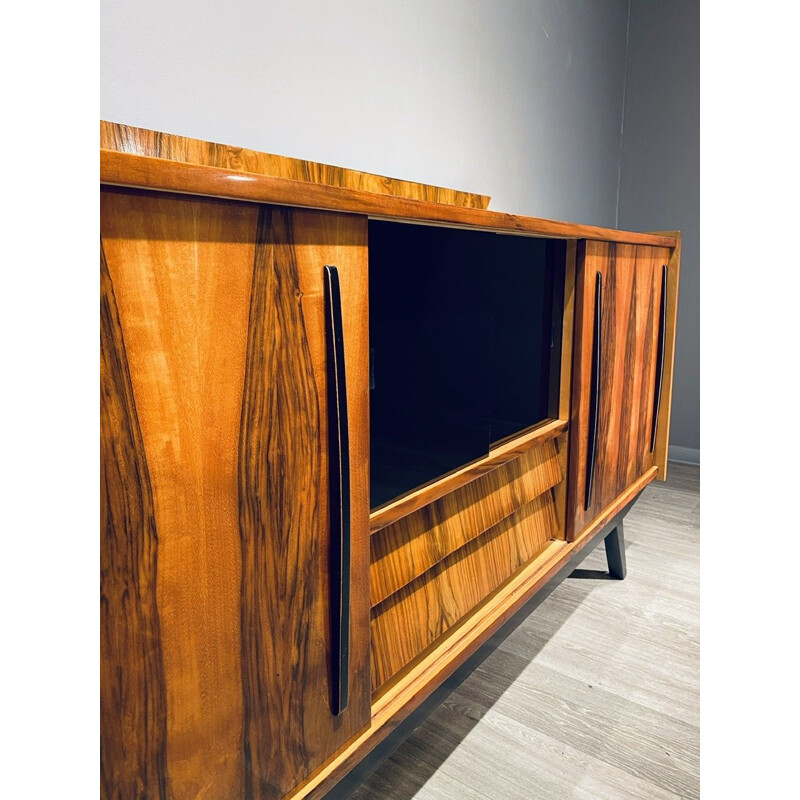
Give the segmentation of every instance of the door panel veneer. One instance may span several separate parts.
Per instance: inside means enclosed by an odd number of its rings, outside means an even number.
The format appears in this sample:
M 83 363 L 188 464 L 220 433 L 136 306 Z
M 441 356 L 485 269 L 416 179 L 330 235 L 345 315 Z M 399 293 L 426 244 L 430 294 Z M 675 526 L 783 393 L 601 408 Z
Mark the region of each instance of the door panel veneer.
M 240 462 L 241 532 L 244 557 L 242 590 L 244 731 L 247 766 L 246 797 L 278 798 L 306 777 L 323 759 L 368 724 L 370 709 L 368 674 L 368 479 L 364 464 L 367 438 L 367 350 L 357 325 L 366 323 L 365 221 L 357 217 L 275 209 L 262 211 L 256 256 Z M 351 586 L 350 695 L 348 707 L 338 716 L 332 717 L 328 602 L 329 580 L 327 417 L 323 264 L 339 264 L 345 334 L 351 451 L 352 547 Z
M 366 219 L 355 216 L 112 189 L 101 192 L 101 240 L 108 268 L 102 295 L 117 300 L 118 332 L 111 312 L 104 312 L 103 363 L 129 363 L 130 392 L 126 393 L 122 367 L 103 369 L 104 525 L 102 595 L 110 610 L 103 617 L 103 775 L 111 775 L 105 797 L 281 798 L 369 723 L 368 450 Z M 325 322 L 323 265 L 336 264 L 341 278 L 351 446 L 352 556 L 349 705 L 338 717 L 331 712 Z M 115 690 L 117 673 L 126 677 L 125 694 Z M 147 724 L 138 724 L 134 715 L 147 713 Z
M 552 493 L 546 492 L 510 515 L 488 531 L 448 556 L 422 575 L 372 609 L 372 684 L 374 691 L 408 664 L 487 597 L 518 569 L 540 553 L 552 541 L 556 520 Z
M 649 448 L 653 413 L 662 267 L 669 262 L 671 252 L 667 248 L 588 241 L 580 244 L 577 285 L 575 351 L 573 374 L 573 408 L 570 437 L 569 501 L 568 538 L 573 539 L 609 504 L 653 466 L 654 458 Z M 602 289 L 597 442 L 593 489 L 589 506 L 585 508 L 591 392 L 591 367 L 594 332 L 595 296 L 598 272 Z
M 157 536 L 157 601 L 166 697 L 167 782 L 170 796 L 180 800 L 194 797 L 202 788 L 209 798 L 222 798 L 241 790 L 244 765 L 241 749 L 242 721 L 240 609 L 241 559 L 236 482 L 249 305 L 258 210 L 256 206 L 110 190 L 101 192 L 101 234 L 129 362 L 132 387 L 153 494 L 153 520 Z
M 472 539 L 483 533 L 520 507 L 557 484 L 562 478 L 562 469 L 554 440 L 549 440 L 519 457 L 375 533 L 371 539 L 371 604 L 377 604 Z

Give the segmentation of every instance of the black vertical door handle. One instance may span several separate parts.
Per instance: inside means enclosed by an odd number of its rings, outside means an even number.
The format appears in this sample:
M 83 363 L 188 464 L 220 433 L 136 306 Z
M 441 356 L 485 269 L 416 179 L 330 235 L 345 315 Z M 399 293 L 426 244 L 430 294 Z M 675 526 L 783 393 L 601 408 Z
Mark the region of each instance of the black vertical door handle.
M 586 478 L 585 483 L 585 510 L 589 509 L 592 499 L 597 448 L 599 412 L 599 402 L 601 375 L 602 302 L 602 272 L 596 272 L 592 355 L 591 372 L 589 422 L 587 446 Z
M 666 324 L 668 265 L 663 265 L 662 270 L 661 300 L 660 306 L 655 383 L 650 452 L 655 450 L 659 414 L 661 401 L 666 340 L 666 333 L 665 328 Z
M 331 663 L 331 706 L 333 715 L 338 715 L 348 706 L 350 619 L 350 568 L 351 546 L 349 441 L 341 296 L 338 272 L 336 266 L 324 266 L 326 318 L 326 367 L 329 470 Z

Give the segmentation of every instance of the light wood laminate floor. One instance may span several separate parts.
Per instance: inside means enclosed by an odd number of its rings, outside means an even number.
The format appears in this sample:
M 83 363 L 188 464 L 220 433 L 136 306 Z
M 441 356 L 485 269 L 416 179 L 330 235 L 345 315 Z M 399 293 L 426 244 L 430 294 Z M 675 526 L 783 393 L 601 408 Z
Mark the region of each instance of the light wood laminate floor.
M 602 544 L 494 651 L 352 795 L 353 800 L 483 800 L 649 799 L 699 798 L 699 468 L 671 463 L 668 482 L 650 484 L 625 520 L 628 574 L 626 581 L 612 581 L 599 574 L 606 567 Z

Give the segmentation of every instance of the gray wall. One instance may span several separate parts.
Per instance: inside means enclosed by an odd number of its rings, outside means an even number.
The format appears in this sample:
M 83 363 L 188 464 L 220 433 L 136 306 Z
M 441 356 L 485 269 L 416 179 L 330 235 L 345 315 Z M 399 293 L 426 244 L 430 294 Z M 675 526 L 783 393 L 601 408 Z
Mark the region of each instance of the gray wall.
M 670 0 L 663 2 L 632 0 L 620 183 L 619 227 L 633 230 L 680 229 L 683 233 L 673 409 L 670 440 L 672 457 L 699 462 L 700 434 L 699 407 L 700 268 L 699 201 L 699 2 L 695 0 Z
M 492 195 L 492 209 L 579 222 L 642 229 L 677 227 L 686 230 L 672 444 L 699 448 L 697 368 L 698 356 L 697 129 L 697 16 L 695 3 L 631 1 L 630 47 L 628 41 L 629 0 L 354 0 L 324 3 L 317 0 L 194 0 L 103 0 L 101 10 L 101 118 L 113 121 Z M 620 138 L 625 96 L 625 137 Z

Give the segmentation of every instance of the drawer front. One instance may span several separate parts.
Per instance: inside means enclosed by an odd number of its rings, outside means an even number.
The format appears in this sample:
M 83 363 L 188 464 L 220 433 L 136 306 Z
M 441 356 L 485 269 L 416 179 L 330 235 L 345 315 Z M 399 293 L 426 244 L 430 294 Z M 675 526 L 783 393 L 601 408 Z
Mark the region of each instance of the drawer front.
M 371 615 L 372 686 L 375 691 L 468 614 L 519 569 L 543 551 L 552 539 L 563 536 L 557 521 L 554 487 L 562 480 L 556 445 L 552 440 L 374 535 L 372 552 L 373 604 Z
M 523 505 L 555 486 L 561 481 L 562 473 L 556 440 L 549 440 L 535 447 L 524 454 L 375 533 L 371 538 L 370 592 L 373 607 L 470 541 L 484 533 Z

